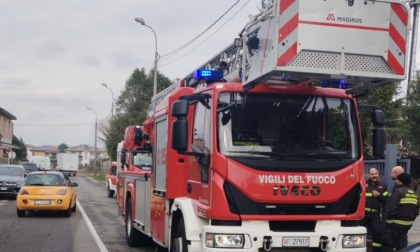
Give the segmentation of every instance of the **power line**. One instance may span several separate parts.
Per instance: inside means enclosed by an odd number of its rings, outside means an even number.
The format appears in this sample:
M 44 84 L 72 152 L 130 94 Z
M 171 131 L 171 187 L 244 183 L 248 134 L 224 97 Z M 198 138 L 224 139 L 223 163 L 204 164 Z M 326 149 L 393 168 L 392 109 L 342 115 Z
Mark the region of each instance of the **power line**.
M 192 52 L 204 43 L 209 39 L 223 27 L 234 17 L 252 0 L 248 0 L 247 2 L 227 20 L 216 30 L 206 38 L 203 41 L 193 48 L 178 58 L 169 62 L 165 64 L 160 65 L 161 68 L 171 64 L 183 58 Z
M 161 55 L 161 59 L 162 60 L 166 60 L 162 58 L 167 57 L 169 57 L 179 51 L 183 49 L 192 43 L 200 37 L 206 32 L 210 29 L 218 22 L 235 6 L 240 2 L 240 0 L 236 0 L 238 1 L 236 2 L 226 11 L 217 19 L 208 27 L 203 31 L 191 40 L 182 46 L 175 50 L 164 55 Z
M 44 125 L 40 124 L 39 125 L 33 124 L 14 124 L 14 126 L 29 127 L 55 127 L 70 126 L 74 126 L 87 125 L 91 125 L 91 123 L 78 123 L 76 124 L 53 124 L 49 125 L 45 124 Z

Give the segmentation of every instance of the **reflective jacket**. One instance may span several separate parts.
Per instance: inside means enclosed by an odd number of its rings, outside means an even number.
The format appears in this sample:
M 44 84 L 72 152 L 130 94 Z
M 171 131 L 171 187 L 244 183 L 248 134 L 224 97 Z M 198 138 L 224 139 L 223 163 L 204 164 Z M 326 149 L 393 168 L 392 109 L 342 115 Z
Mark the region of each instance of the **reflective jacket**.
M 387 204 L 387 215 L 386 224 L 394 224 L 410 228 L 415 220 L 419 213 L 419 200 L 418 195 L 408 186 L 404 185 L 396 188 L 393 192 Z
M 367 181 L 366 194 L 366 198 L 365 211 L 368 212 L 380 212 L 381 206 L 383 204 L 385 204 L 388 198 L 388 192 L 386 188 L 385 184 L 379 181 L 374 182 L 374 181 L 369 180 Z M 373 190 L 377 191 L 381 194 L 377 197 L 374 197 L 372 193 Z

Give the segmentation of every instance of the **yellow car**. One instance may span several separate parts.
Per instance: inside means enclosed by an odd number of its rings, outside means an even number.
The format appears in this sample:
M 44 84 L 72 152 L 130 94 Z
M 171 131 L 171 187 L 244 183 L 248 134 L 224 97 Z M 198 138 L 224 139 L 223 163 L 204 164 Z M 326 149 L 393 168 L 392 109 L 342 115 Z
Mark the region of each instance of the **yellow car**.
M 69 178 L 64 176 L 61 172 L 49 171 L 39 171 L 37 172 L 33 172 L 28 175 L 17 196 L 16 200 L 17 212 L 18 217 L 24 217 L 26 211 L 42 210 L 62 211 L 66 217 L 70 217 L 72 212 L 76 212 L 76 193 L 73 188 L 79 185 L 75 182 L 71 182 Z

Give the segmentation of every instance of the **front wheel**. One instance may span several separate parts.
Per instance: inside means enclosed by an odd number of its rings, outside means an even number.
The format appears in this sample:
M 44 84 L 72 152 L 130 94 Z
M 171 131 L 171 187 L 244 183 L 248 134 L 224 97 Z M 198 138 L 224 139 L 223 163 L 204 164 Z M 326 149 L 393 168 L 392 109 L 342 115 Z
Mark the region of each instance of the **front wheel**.
M 188 252 L 188 249 L 186 237 L 185 226 L 184 221 L 182 216 L 178 223 L 176 234 L 173 240 L 172 241 L 171 248 L 171 252 Z
M 126 230 L 126 239 L 128 246 L 133 247 L 142 246 L 146 243 L 145 242 L 146 237 L 136 229 L 132 227 L 132 203 L 131 198 L 129 198 L 126 205 L 126 224 L 125 222 Z
M 108 184 L 106 189 L 107 191 L 107 195 L 109 198 L 113 198 L 114 194 L 114 190 L 111 190 L 109 184 Z

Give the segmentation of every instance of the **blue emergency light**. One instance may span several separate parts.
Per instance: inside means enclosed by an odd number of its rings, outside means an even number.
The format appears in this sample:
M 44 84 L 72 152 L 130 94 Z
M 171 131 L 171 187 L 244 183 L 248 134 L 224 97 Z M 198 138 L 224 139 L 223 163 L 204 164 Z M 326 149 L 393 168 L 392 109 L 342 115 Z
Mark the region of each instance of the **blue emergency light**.
M 200 79 L 204 79 L 219 80 L 223 78 L 223 71 L 216 70 L 212 70 L 202 69 L 201 70 L 197 70 L 194 74 L 194 79 L 198 80 Z
M 348 88 L 348 86 L 345 82 L 344 80 L 321 80 L 321 86 L 324 87 L 328 87 L 344 89 Z

